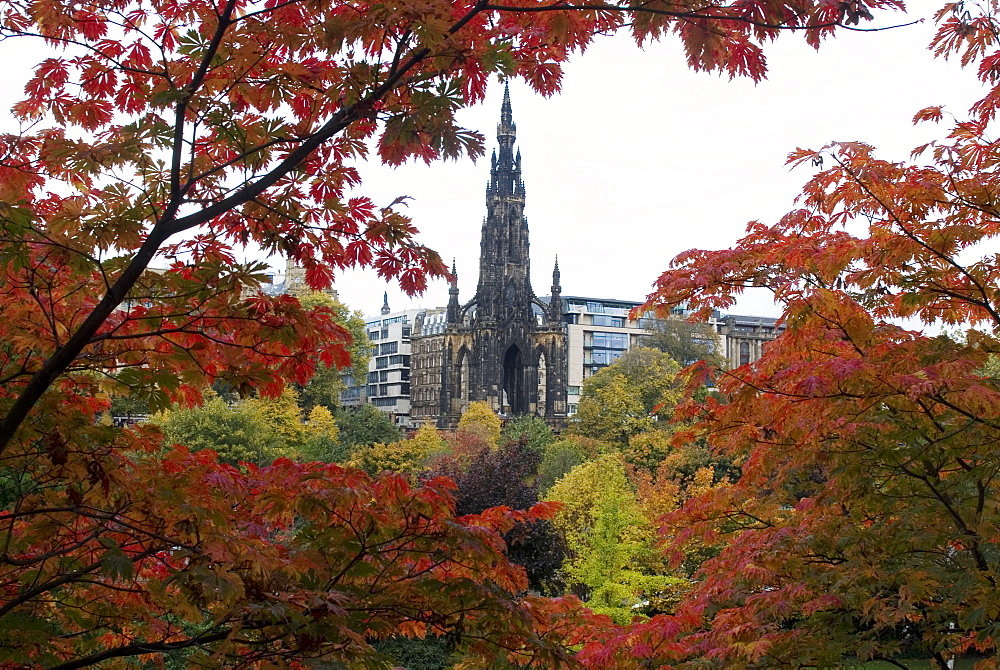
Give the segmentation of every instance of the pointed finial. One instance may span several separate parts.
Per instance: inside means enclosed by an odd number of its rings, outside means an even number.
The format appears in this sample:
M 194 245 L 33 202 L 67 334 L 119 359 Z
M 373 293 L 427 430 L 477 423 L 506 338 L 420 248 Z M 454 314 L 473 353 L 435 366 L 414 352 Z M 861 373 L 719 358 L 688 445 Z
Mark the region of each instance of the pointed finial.
M 501 122 L 509 125 L 512 120 L 512 111 L 509 90 L 509 82 L 505 87 L 504 97 L 501 110 Z
M 390 308 L 388 303 L 388 299 L 387 292 L 384 292 L 384 300 L 383 305 L 381 309 L 381 314 L 386 315 L 390 313 Z
M 556 255 L 555 260 L 552 277 L 551 296 L 548 311 L 548 320 L 551 326 L 558 326 L 562 320 L 562 307 L 560 277 L 560 272 L 558 262 L 558 255 Z
M 447 309 L 446 319 L 449 324 L 457 324 L 461 319 L 461 308 L 458 299 L 459 290 L 457 280 L 457 268 L 454 256 L 451 270 L 452 278 L 450 283 L 449 292 L 449 301 Z
M 509 84 L 505 84 L 504 98 L 501 109 L 501 117 L 500 122 L 497 127 L 497 136 L 501 143 L 501 161 L 502 163 L 505 151 L 509 151 L 513 143 L 516 133 L 516 124 L 513 123 L 512 116 L 512 110 L 510 101 Z

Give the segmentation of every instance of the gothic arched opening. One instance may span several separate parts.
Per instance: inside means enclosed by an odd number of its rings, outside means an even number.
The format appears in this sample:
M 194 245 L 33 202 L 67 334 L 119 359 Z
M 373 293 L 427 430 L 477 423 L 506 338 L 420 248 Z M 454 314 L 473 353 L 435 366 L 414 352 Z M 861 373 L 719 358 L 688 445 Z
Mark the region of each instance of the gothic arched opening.
M 524 389 L 524 366 L 520 348 L 514 344 L 509 347 L 504 356 L 503 363 L 503 387 L 504 397 L 507 413 L 511 415 L 525 414 L 528 409 Z
M 470 357 L 468 349 L 463 346 L 459 353 L 459 362 L 457 368 L 456 391 L 456 397 L 464 403 L 470 400 L 470 391 L 469 387 L 470 381 L 470 368 L 469 361 Z
M 537 411 L 536 413 L 543 416 L 547 414 L 547 372 L 546 359 L 544 351 L 540 350 L 538 355 L 537 370 Z

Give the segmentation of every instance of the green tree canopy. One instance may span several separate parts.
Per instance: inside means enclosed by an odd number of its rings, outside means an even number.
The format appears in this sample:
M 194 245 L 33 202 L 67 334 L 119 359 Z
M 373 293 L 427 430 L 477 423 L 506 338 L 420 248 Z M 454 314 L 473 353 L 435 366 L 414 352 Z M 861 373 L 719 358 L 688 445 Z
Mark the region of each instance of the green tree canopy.
M 203 406 L 191 408 L 176 408 L 154 416 L 151 421 L 160 426 L 163 431 L 166 445 L 179 444 L 195 451 L 209 448 L 218 454 L 221 461 L 230 463 L 247 462 L 259 465 L 267 464 L 281 457 L 298 457 L 306 443 L 307 429 L 302 423 L 296 394 L 288 388 L 279 398 L 248 398 L 231 407 L 218 396 L 212 396 Z
M 531 449 L 539 453 L 543 451 L 547 445 L 551 444 L 555 439 L 551 429 L 540 416 L 528 415 L 522 415 L 507 421 L 502 430 L 500 438 L 501 442 L 524 440 L 526 445 Z
M 559 479 L 586 460 L 585 452 L 578 443 L 571 439 L 562 439 L 551 443 L 545 447 L 538 469 L 537 483 L 539 491 L 544 495 L 555 483 Z
M 689 322 L 677 316 L 663 319 L 656 319 L 650 329 L 651 334 L 643 339 L 643 345 L 661 351 L 682 366 L 688 366 L 702 359 L 717 367 L 722 367 L 725 362 L 720 338 L 712 325 L 704 322 Z
M 654 538 L 651 526 L 643 515 L 625 471 L 624 460 L 620 454 L 610 453 L 577 466 L 558 481 L 549 492 L 547 498 L 564 503 L 553 523 L 564 535 L 572 555 L 565 565 L 568 581 L 581 587 L 587 598 L 587 604 L 596 611 L 610 616 L 619 623 L 626 623 L 642 612 L 640 607 L 645 596 L 650 596 L 681 581 L 672 576 L 651 572 Z
M 347 408 L 342 410 L 337 421 L 340 433 L 340 442 L 349 450 L 360 445 L 372 445 L 377 443 L 388 444 L 402 439 L 402 433 L 387 414 L 370 404 L 364 403 L 355 408 Z
M 301 454 L 302 460 L 313 460 L 327 463 L 340 462 L 346 459 L 348 452 L 343 446 L 339 438 L 339 429 L 332 413 L 325 407 L 321 405 L 316 405 L 310 410 L 306 432 L 305 442 Z
M 646 347 L 636 347 L 628 351 L 613 364 L 584 380 L 578 411 L 570 420 L 570 430 L 575 433 L 621 445 L 626 444 L 631 436 L 654 428 L 658 420 L 668 418 L 681 395 L 675 381 L 680 366 L 665 353 Z

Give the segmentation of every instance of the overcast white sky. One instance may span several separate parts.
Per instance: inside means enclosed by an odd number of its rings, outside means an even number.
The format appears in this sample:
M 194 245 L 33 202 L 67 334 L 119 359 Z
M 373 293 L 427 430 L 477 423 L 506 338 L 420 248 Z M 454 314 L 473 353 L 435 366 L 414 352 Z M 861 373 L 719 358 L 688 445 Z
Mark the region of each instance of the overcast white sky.
M 912 2 L 909 15 L 887 14 L 875 17 L 878 26 L 927 17 L 925 24 L 872 33 L 845 33 L 814 52 L 798 35 L 788 34 L 768 50 L 769 76 L 762 84 L 688 71 L 678 41 L 671 39 L 640 51 L 626 36 L 602 39 L 567 67 L 562 93 L 546 100 L 515 80 L 510 87 L 527 195 L 525 211 L 530 228 L 533 286 L 538 295 L 548 294 L 553 260 L 558 253 L 564 294 L 640 300 L 677 253 L 692 248 L 725 248 L 739 238 L 749 220 L 774 222 L 789 209 L 812 168 L 790 170 L 783 165 L 788 152 L 798 147 L 818 148 L 831 141 L 860 140 L 877 146 L 881 157 L 902 160 L 917 145 L 945 134 L 942 126 L 910 124 L 917 109 L 943 103 L 960 116 L 981 93 L 974 71 L 934 59 L 927 48 L 932 32 L 931 15 L 941 4 L 934 0 Z M 425 241 L 448 261 L 457 258 L 462 301 L 472 298 L 478 278 L 479 241 L 489 160 L 389 168 L 374 164 L 363 166 L 364 191 L 382 205 L 401 195 L 412 196 L 408 210 Z M 337 283 L 343 302 L 368 314 L 376 314 L 386 289 L 392 310 L 447 304 L 447 285 L 435 282 L 422 297 L 409 298 L 371 273 L 349 272 Z M 503 86 L 493 83 L 484 104 L 464 111 L 461 122 L 487 135 L 487 157 L 494 143 Z M 778 314 L 764 292 L 739 302 L 733 313 Z
M 945 129 L 926 124 L 914 128 L 909 121 L 918 108 L 943 103 L 959 116 L 981 93 L 973 71 L 933 59 L 926 47 L 933 31 L 931 22 L 882 32 L 844 33 L 814 52 L 799 35 L 789 34 L 768 48 L 769 76 L 762 84 L 689 71 L 678 42 L 671 38 L 640 51 L 626 35 L 604 38 L 567 66 L 562 93 L 546 100 L 517 80 L 510 85 L 527 194 L 526 209 L 531 237 L 533 285 L 538 296 L 548 294 L 553 260 L 558 253 L 564 294 L 640 300 L 676 254 L 690 248 L 721 248 L 733 244 L 750 220 L 773 222 L 788 210 L 812 168 L 784 168 L 786 154 L 798 146 L 816 148 L 835 140 L 862 140 L 878 146 L 880 157 L 904 160 L 914 146 L 942 135 Z M 424 241 L 449 261 L 457 258 L 462 301 L 472 298 L 478 278 L 479 239 L 489 159 L 388 168 L 375 163 L 360 166 L 364 184 L 360 191 L 382 205 L 401 195 L 412 196 L 408 210 Z M 336 283 L 343 302 L 368 314 L 377 313 L 387 289 L 392 309 L 446 305 L 447 285 L 436 281 L 424 295 L 411 299 L 370 272 L 347 272 Z M 15 40 L 0 44 L 0 82 L 12 104 L 36 60 L 28 46 Z M 460 122 L 487 135 L 487 157 L 494 146 L 503 87 L 494 81 L 484 104 L 463 111 Z M 885 26 L 931 16 L 943 0 L 917 0 L 908 15 L 881 13 L 872 25 Z M 734 313 L 778 314 L 764 293 L 741 301 Z

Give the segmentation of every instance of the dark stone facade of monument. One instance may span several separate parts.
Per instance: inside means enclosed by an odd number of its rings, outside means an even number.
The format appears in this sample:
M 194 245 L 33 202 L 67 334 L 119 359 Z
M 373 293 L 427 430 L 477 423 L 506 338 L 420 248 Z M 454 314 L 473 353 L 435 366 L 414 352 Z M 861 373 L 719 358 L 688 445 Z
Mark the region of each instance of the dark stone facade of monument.
M 411 417 L 418 421 L 433 421 L 441 428 L 454 427 L 471 401 L 487 401 L 501 416 L 538 415 L 557 428 L 565 424 L 567 359 L 558 264 L 554 266 L 550 301 L 540 301 L 531 289 L 528 226 L 524 213 L 525 191 L 521 176 L 521 152 L 514 153 L 516 127 L 513 123 L 509 92 L 505 91 L 497 133 L 498 151 L 493 153 L 490 182 L 486 191 L 487 213 L 482 228 L 479 284 L 474 298 L 463 305 L 459 301 L 457 283 L 453 281 L 443 327 L 432 327 L 428 316 L 415 322 L 412 344 Z

